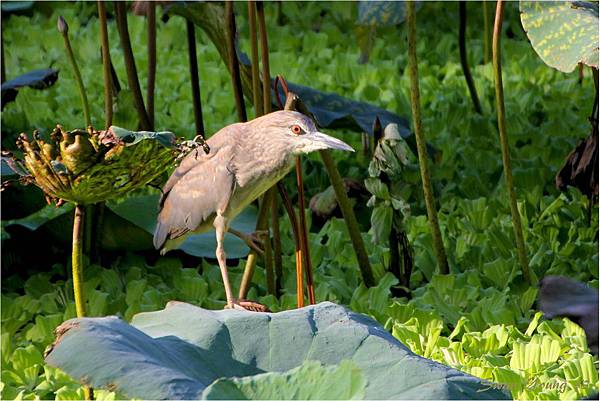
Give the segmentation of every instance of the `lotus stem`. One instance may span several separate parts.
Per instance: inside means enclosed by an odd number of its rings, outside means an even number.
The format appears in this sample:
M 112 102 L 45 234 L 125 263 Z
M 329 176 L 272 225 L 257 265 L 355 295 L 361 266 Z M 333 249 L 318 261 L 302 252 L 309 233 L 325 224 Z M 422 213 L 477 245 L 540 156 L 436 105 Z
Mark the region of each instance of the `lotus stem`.
M 108 34 L 105 4 L 103 0 L 98 0 L 98 11 L 100 27 L 100 31 L 102 51 L 103 72 L 104 84 L 104 95 L 105 117 L 105 129 L 108 129 L 112 124 L 112 118 L 113 112 L 112 108 L 113 104 L 112 98 L 111 87 L 112 87 L 110 65 L 111 67 Z
M 521 267 L 523 275 L 526 281 L 534 285 L 533 278 L 530 272 L 528 262 L 523 235 L 521 221 L 517 203 L 516 194 L 514 188 L 508 140 L 506 130 L 505 111 L 503 89 L 501 65 L 501 35 L 504 6 L 503 0 L 498 0 L 497 4 L 493 34 L 492 49 L 493 73 L 495 83 L 498 126 L 502 156 L 505 177 L 509 198 L 513 227 L 517 249 L 518 261 Z
M 155 120 L 154 103 L 156 68 L 156 6 L 155 2 L 151 1 L 147 4 L 148 8 L 147 12 L 148 32 L 148 40 L 147 44 L 148 52 L 148 75 L 146 100 L 147 104 L 147 113 L 151 130 L 154 130 Z
M 296 156 L 296 173 L 298 193 L 299 221 L 299 232 L 301 251 L 306 269 L 307 286 L 308 298 L 309 304 L 316 304 L 315 298 L 312 272 L 312 264 L 310 259 L 310 255 L 308 241 L 308 231 L 305 214 L 305 200 L 303 187 L 302 166 L 302 161 L 300 156 Z
M 5 59 L 4 53 L 3 36 L 4 38 L 3 34 L 4 33 L 0 34 L 0 45 L 1 57 L 0 55 L 1 70 L 0 83 L 1 83 L 5 82 L 6 78 Z
M 189 67 L 193 102 L 195 126 L 197 134 L 204 134 L 204 128 L 202 112 L 200 87 L 199 83 L 198 66 L 196 47 L 195 28 L 193 22 L 186 20 L 187 39 L 188 45 Z
M 111 89 L 114 97 L 115 96 L 116 97 L 121 90 L 121 88 L 119 80 L 116 71 L 112 62 L 112 60 L 108 60 L 110 61 L 110 66 L 111 82 L 112 84 Z
M 264 5 L 262 1 L 256 3 L 261 49 L 262 66 L 263 92 L 263 110 L 265 115 L 271 112 L 271 85 L 270 74 L 269 55 L 267 33 L 264 11 Z
M 57 25 L 59 31 L 63 37 L 65 48 L 67 53 L 67 57 L 71 65 L 79 91 L 85 120 L 87 126 L 92 126 L 88 101 L 85 89 L 81 76 L 70 42 L 68 34 L 68 25 L 62 16 L 59 16 Z
M 482 111 L 476 88 L 473 81 L 468 62 L 466 44 L 466 27 L 467 21 L 466 2 L 462 1 L 458 1 L 459 11 L 459 47 L 460 59 L 463 72 L 473 104 L 475 110 L 478 114 L 482 114 Z
M 484 47 L 484 64 L 489 63 L 491 59 L 490 38 L 490 26 L 489 19 L 488 4 L 488 0 L 483 0 L 483 8 L 484 30 L 484 41 L 483 39 Z
M 258 44 L 256 39 L 257 35 L 256 28 L 256 5 L 254 1 L 250 0 L 248 3 L 248 8 L 249 28 L 252 63 L 252 81 L 253 101 L 255 110 L 255 114 L 257 117 L 264 114 L 260 94 L 259 60 L 258 57 Z
M 126 2 L 116 1 L 114 3 L 117 26 L 124 58 L 128 82 L 129 87 L 132 93 L 135 107 L 138 115 L 141 130 L 150 130 L 151 125 L 144 105 L 139 82 L 128 29 L 126 10 Z
M 267 293 L 274 295 L 275 293 L 275 281 L 273 263 L 273 250 L 271 245 L 270 236 L 268 232 L 263 236 L 263 240 L 265 251 L 264 259 L 265 261 L 265 271 L 267 287 Z M 269 209 L 273 209 L 273 204 L 277 197 L 273 196 L 269 199 L 270 205 Z M 269 225 L 267 220 L 266 227 L 268 231 Z
M 355 251 L 363 282 L 368 287 L 373 287 L 376 283 L 372 271 L 368 256 L 360 231 L 358 223 L 351 204 L 346 193 L 342 178 L 338 170 L 331 154 L 328 150 L 320 150 L 321 158 L 325 166 L 343 216 Z
M 83 205 L 77 204 L 75 208 L 73 231 L 72 252 L 72 264 L 73 286 L 77 317 L 82 317 L 86 316 L 85 305 L 85 300 L 83 286 L 83 247 L 84 237 L 85 208 Z
M 274 257 L 275 279 L 275 295 L 278 299 L 282 294 L 283 282 L 283 265 L 281 245 L 281 241 L 279 223 L 278 203 L 277 198 L 275 198 L 271 210 L 271 222 L 273 234 L 273 251 Z
M 595 91 L 595 95 L 591 114 L 589 120 L 592 127 L 592 131 L 590 135 L 595 136 L 597 141 L 598 126 L 599 112 L 599 72 L 598 68 L 591 67 Z M 592 191 L 586 191 L 588 200 L 587 217 L 587 221 L 588 227 L 591 227 L 592 222 L 592 218 L 594 203 L 595 198 L 597 198 Z M 583 76 L 583 73 L 580 75 Z
M 86 316 L 85 297 L 83 285 L 83 270 L 84 266 L 83 259 L 83 240 L 85 225 L 85 206 L 76 203 L 74 214 L 72 250 L 72 270 L 74 295 L 77 317 L 81 318 Z M 94 395 L 93 388 L 84 385 L 84 396 L 85 400 L 94 400 Z
M 427 156 L 426 143 L 422 129 L 418 75 L 418 66 L 416 52 L 416 24 L 415 5 L 413 1 L 408 1 L 407 6 L 408 55 L 408 67 L 410 79 L 411 93 L 411 105 L 414 130 L 416 141 L 422 184 L 429 223 L 431 229 L 435 251 L 440 273 L 443 274 L 448 274 L 449 270 L 447 259 L 439 226 L 433 191 L 431 183 Z
M 262 68 L 262 98 L 263 102 L 262 109 L 262 114 L 267 114 L 271 112 L 271 86 L 268 39 L 268 33 L 266 27 L 263 3 L 264 2 L 260 1 L 255 4 L 259 35 L 261 52 Z M 276 218 L 274 217 L 272 222 L 273 226 L 273 238 L 274 242 L 280 245 L 274 248 L 274 259 L 281 264 L 282 259 L 280 235 L 278 222 L 275 222 Z M 260 107 L 260 90 L 254 92 L 254 87 L 255 73 L 258 77 L 258 59 L 255 63 L 253 60 L 252 80 L 253 86 L 253 97 L 256 107 Z M 271 192 L 272 202 L 271 208 L 277 210 L 278 203 L 275 186 L 267 190 Z M 251 39 L 255 44 L 256 31 Z M 267 261 L 268 267 L 273 265 L 273 261 Z M 257 79 L 256 87 L 259 86 L 260 79 Z M 256 65 L 257 72 L 254 71 L 254 65 Z M 252 51 L 258 53 L 255 47 Z M 280 264 L 279 269 L 283 268 Z M 274 228 L 276 223 L 277 229 Z
M 277 188 L 283 201 L 283 203 L 291 223 L 295 244 L 296 265 L 297 293 L 297 307 L 300 308 L 304 306 L 304 292 L 302 278 L 303 277 L 302 270 L 302 261 L 300 255 L 301 250 L 300 239 L 299 226 L 295 212 L 284 185 L 281 180 L 277 184 Z
M 252 281 L 254 270 L 258 256 L 253 250 L 250 250 L 246 259 L 246 262 L 238 294 L 238 299 L 245 299 L 249 290 L 250 285 Z
M 227 33 L 227 39 L 229 62 L 229 67 L 231 74 L 234 94 L 239 121 L 243 122 L 247 121 L 247 116 L 245 107 L 240 74 L 240 68 L 235 45 L 235 37 L 236 31 L 235 22 L 235 18 L 233 10 L 233 2 L 229 0 L 225 2 L 225 13 Z

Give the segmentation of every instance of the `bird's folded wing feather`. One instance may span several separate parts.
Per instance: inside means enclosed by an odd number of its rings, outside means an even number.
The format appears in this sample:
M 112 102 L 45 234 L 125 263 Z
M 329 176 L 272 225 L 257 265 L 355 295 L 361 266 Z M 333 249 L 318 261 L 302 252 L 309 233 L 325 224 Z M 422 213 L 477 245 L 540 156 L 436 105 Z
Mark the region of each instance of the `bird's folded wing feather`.
M 225 143 L 220 146 L 211 146 L 211 151 L 209 155 L 200 154 L 196 160 L 193 153 L 187 156 L 166 184 L 154 236 L 154 245 L 157 249 L 161 247 L 167 239 L 173 239 L 195 230 L 218 212 L 226 209 L 234 187 L 235 178 L 232 172 L 228 168 L 234 151 L 233 145 Z

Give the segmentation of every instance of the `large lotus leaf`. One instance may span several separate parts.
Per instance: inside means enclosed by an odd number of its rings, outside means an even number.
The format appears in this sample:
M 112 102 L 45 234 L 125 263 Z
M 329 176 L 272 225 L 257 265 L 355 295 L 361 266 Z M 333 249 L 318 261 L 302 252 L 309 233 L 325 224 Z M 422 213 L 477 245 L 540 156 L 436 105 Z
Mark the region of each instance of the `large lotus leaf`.
M 407 121 L 393 113 L 373 105 L 363 102 L 348 99 L 333 93 L 325 93 L 316 89 L 288 82 L 289 89 L 297 94 L 315 117 L 320 126 L 327 128 L 341 127 L 371 134 L 374 121 L 377 116 L 384 127 L 391 123 L 398 124 L 401 134 L 405 137 L 411 135 Z M 178 2 L 169 6 L 168 13 L 183 16 L 202 28 L 216 47 L 225 63 L 229 62 L 228 53 L 224 8 L 221 3 L 213 2 Z M 238 50 L 237 55 L 240 62 L 240 74 L 242 82 L 243 92 L 248 99 L 253 99 L 252 92 L 251 63 L 245 54 Z M 273 104 L 277 106 L 275 96 L 272 96 Z
M 1 104 L 2 108 L 8 103 L 14 100 L 17 94 L 18 89 L 25 86 L 37 89 L 43 89 L 53 85 L 58 78 L 58 70 L 54 69 L 41 69 L 39 70 L 34 70 L 10 80 L 3 82 L 0 87 L 1 97 Z M 2 2 L 2 6 L 3 12 L 6 2 Z
M 521 21 L 529 39 L 536 52 L 546 64 L 563 72 L 572 72 L 579 62 L 598 68 L 599 46 L 599 36 L 598 32 L 599 20 L 599 11 L 597 3 L 582 1 L 563 1 L 559 2 L 537 1 L 520 1 Z
M 157 219 L 159 194 L 150 194 L 133 196 L 118 200 L 112 200 L 107 202 L 107 207 L 116 214 L 143 229 L 150 234 L 153 234 Z M 186 253 L 193 256 L 215 258 L 216 240 L 214 231 L 206 233 L 191 235 L 179 248 Z M 250 233 L 255 230 L 257 215 L 257 209 L 253 206 L 249 206 L 240 213 L 233 221 L 231 227 L 241 232 Z M 226 233 L 224 246 L 228 258 L 235 259 L 243 258 L 247 255 L 249 250 L 245 243 L 237 237 L 229 233 Z
M 59 337 L 46 358 L 48 364 L 59 368 L 78 380 L 98 388 L 110 388 L 125 396 L 146 399 L 187 399 L 208 398 L 218 390 L 227 398 L 237 396 L 231 392 L 236 388 L 245 395 L 274 398 L 300 398 L 304 393 L 272 393 L 273 389 L 257 389 L 275 383 L 280 379 L 260 375 L 269 372 L 288 373 L 279 377 L 292 377 L 299 371 L 291 371 L 309 361 L 316 361 L 327 366 L 345 366 L 343 361 L 350 360 L 361 373 L 365 383 L 364 399 L 506 399 L 509 394 L 493 388 L 479 379 L 416 355 L 370 318 L 329 302 L 280 313 L 259 313 L 236 310 L 209 311 L 186 303 L 172 302 L 162 311 L 143 313 L 134 316 L 130 325 L 116 317 L 71 319 L 57 329 Z M 330 382 L 329 386 L 347 386 L 347 375 L 340 374 L 337 382 Z M 250 377 L 246 380 L 229 380 L 234 386 L 215 380 Z M 305 386 L 312 386 L 312 381 L 306 381 Z M 254 393 L 247 390 L 256 386 Z

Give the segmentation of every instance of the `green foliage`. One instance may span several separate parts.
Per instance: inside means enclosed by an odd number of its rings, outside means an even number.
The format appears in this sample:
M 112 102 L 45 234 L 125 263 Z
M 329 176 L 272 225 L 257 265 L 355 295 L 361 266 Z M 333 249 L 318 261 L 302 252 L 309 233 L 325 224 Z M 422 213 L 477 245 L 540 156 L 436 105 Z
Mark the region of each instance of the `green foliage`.
M 485 115 L 474 115 L 459 64 L 453 4 L 427 2 L 419 13 L 420 89 L 428 140 L 440 152 L 432 168 L 434 188 L 440 202 L 440 222 L 453 271 L 449 277 L 434 276 L 435 260 L 418 185 L 404 185 L 412 213 L 405 225 L 416 258 L 410 288 L 426 285 L 414 293 L 411 301 L 390 298 L 390 289 L 398 281 L 385 271 L 390 250 L 374 243 L 368 251 L 379 286 L 368 289 L 361 284 L 358 267 L 343 221 L 334 218 L 309 234 L 317 300 L 338 302 L 374 317 L 415 352 L 480 377 L 489 377 L 522 399 L 579 398 L 598 390 L 597 359 L 588 353 L 585 336 L 578 326 L 564 319 L 543 320 L 534 308 L 537 289 L 524 283 L 517 268 L 502 173 L 493 108 L 493 83 L 490 65 L 479 65 L 483 46 L 478 7 L 470 7 L 468 43 L 473 76 Z M 560 196 L 554 187 L 554 176 L 569 151 L 589 132 L 588 116 L 593 100 L 591 76 L 586 72 L 580 87 L 577 74 L 565 74 L 545 66 L 521 32 L 516 3 L 507 3 L 504 30 L 515 37 L 503 39 L 505 99 L 515 180 L 531 266 L 538 278 L 550 273 L 566 275 L 598 287 L 597 206 L 592 209 L 591 225 L 586 222 L 587 200 L 575 189 Z M 287 80 L 357 100 L 367 101 L 408 118 L 408 85 L 403 27 L 379 33 L 372 43 L 370 64 L 356 64 L 361 50 L 348 38 L 357 19 L 346 3 L 285 3 L 282 11 L 290 17 L 286 26 L 273 25 L 277 6 L 266 4 L 272 74 L 283 73 Z M 53 67 L 62 71 L 56 85 L 41 92 L 22 87 L 15 102 L 8 104 L 2 113 L 3 143 L 14 143 L 14 133 L 53 126 L 60 120 L 66 126 L 81 126 L 81 110 L 74 81 L 63 72 L 69 71 L 55 24 L 58 13 L 70 20 L 70 33 L 90 98 L 93 123 L 99 126 L 103 115 L 101 65 L 94 3 L 79 2 L 56 5 L 50 17 L 35 11 L 31 18 L 13 15 L 3 20 L 3 38 L 8 79 L 37 68 Z M 1 399 L 81 399 L 81 386 L 59 371 L 40 364 L 40 356 L 52 340 L 55 324 L 75 316 L 70 280 L 65 280 L 66 266 L 57 265 L 28 278 L 24 287 L 19 279 L 3 278 Z M 183 269 L 180 261 L 164 256 L 151 265 L 135 254 L 126 254 L 111 265 L 86 269 L 88 308 L 95 315 L 119 314 L 128 320 L 136 313 L 161 309 L 171 300 L 180 300 L 216 310 L 225 306 L 219 268 L 205 261 L 194 268 Z M 157 46 L 161 51 L 157 66 L 156 127 L 193 137 L 192 99 L 189 91 L 184 19 L 173 16 L 168 23 L 158 22 Z M 236 120 L 230 80 L 219 55 L 203 34 L 197 34 L 205 124 L 209 133 Z M 283 296 L 266 296 L 264 270 L 258 265 L 248 298 L 259 300 L 275 311 L 295 308 L 294 245 L 287 219 L 281 219 L 284 259 Z M 132 130 L 137 124 L 130 92 L 125 87 L 123 57 L 112 57 L 123 88 L 116 99 L 114 123 Z M 307 197 L 330 185 L 317 156 L 309 156 L 304 164 Z M 368 161 L 335 154 L 338 167 L 345 176 L 366 177 Z M 145 18 L 129 16 L 129 24 L 133 42 L 146 43 Z M 133 48 L 142 84 L 145 88 L 147 53 L 144 45 Z M 246 19 L 237 18 L 242 49 L 249 49 Z M 243 264 L 229 268 L 234 287 L 240 281 Z M 109 40 L 118 53 L 118 36 L 114 24 L 109 23 Z M 99 399 L 123 398 L 113 393 L 97 392 Z M 347 135 L 344 139 L 359 149 L 359 137 Z M 246 4 L 235 3 L 239 15 L 245 16 Z M 365 242 L 372 243 L 372 234 L 364 233 Z
M 347 360 L 342 362 L 336 367 L 324 367 L 315 361 L 306 361 L 299 367 L 283 373 L 274 372 L 257 375 L 253 377 L 241 378 L 219 379 L 207 388 L 205 394 L 207 399 L 253 399 L 257 400 L 282 399 L 322 400 L 337 399 L 364 399 L 364 379 L 360 371 L 354 363 Z
M 414 352 L 500 384 L 518 380 L 524 387 L 506 386 L 516 396 L 531 399 L 538 393 L 526 392 L 528 381 L 541 379 L 539 385 L 559 384 L 571 377 L 577 390 L 578 397 L 598 388 L 598 383 L 584 378 L 587 363 L 597 363 L 588 354 L 585 336 L 579 327 L 565 320 L 543 321 L 532 308 L 538 291 L 521 282 L 512 251 L 508 237 L 511 229 L 507 211 L 497 218 L 491 210 L 500 208 L 497 201 L 480 200 L 461 201 L 454 205 L 451 215 L 443 214 L 442 224 L 456 239 L 456 250 L 449 254 L 454 266 L 464 266 L 464 272 L 445 276 L 429 275 L 430 283 L 414 291 L 412 302 L 390 300 L 390 288 L 398 282 L 390 273 L 384 275 L 383 261 L 387 258 L 387 250 L 380 246 L 371 246 L 370 255 L 380 285 L 367 290 L 361 282 L 358 267 L 342 219 L 332 219 L 317 233 L 310 233 L 317 299 L 347 304 L 354 310 L 372 315 Z M 223 308 L 224 293 L 218 267 L 204 262 L 198 269 L 182 269 L 181 261 L 167 257 L 160 258 L 154 266 L 131 254 L 109 269 L 91 265 L 86 272 L 86 291 L 89 295 L 88 306 L 91 316 L 120 314 L 129 320 L 136 313 L 161 309 L 171 300 L 190 302 L 206 308 Z M 552 203 L 551 197 L 542 198 L 537 220 L 529 219 L 526 231 L 532 246 L 542 250 L 532 265 L 541 277 L 545 268 L 587 280 L 597 277 L 597 252 L 594 240 L 597 222 L 590 229 L 584 225 L 585 199 L 573 191 L 571 200 L 565 194 Z M 11 291 L 2 295 L 2 357 L 10 361 L 15 350 L 34 345 L 40 354 L 53 338 L 52 331 L 57 324 L 76 315 L 69 281 L 55 280 L 50 273 L 33 275 L 26 283 L 24 296 Z M 558 359 L 540 353 L 547 375 L 537 377 L 524 369 L 522 373 L 512 361 L 516 342 L 530 344 L 535 336 L 540 336 L 540 347 L 544 347 L 544 336 L 559 341 L 561 352 Z M 43 374 L 39 365 L 37 383 L 52 380 L 41 387 L 21 387 L 20 382 L 4 380 L 3 395 L 23 391 L 23 397 L 62 398 L 65 391 L 79 391 L 76 382 L 61 382 L 54 371 Z M 426 220 L 422 217 L 410 217 L 407 221 L 409 238 L 416 248 L 418 271 L 411 277 L 415 288 L 428 273 L 428 263 L 433 267 Z M 267 292 L 264 270 L 258 267 L 248 297 L 266 304 L 275 312 L 295 307 L 295 277 L 291 272 L 284 275 L 284 293 L 280 299 L 259 295 Z M 283 249 L 294 250 L 290 224 L 282 220 Z M 240 283 L 244 262 L 229 269 L 232 283 Z M 570 236 L 574 245 L 567 255 L 560 245 Z M 293 266 L 294 255 L 290 252 L 284 255 L 284 266 Z M 486 234 L 487 227 L 499 232 L 491 243 Z M 6 372 L 14 371 L 12 365 L 2 365 Z M 479 262 L 485 264 L 485 269 L 478 271 Z
M 589 1 L 572 1 L 550 2 L 520 1 L 521 21 L 536 52 L 545 63 L 552 67 L 564 72 L 571 72 L 580 63 L 598 68 L 598 61 L 599 53 L 598 48 L 599 36 L 598 31 L 599 17 L 598 3 Z

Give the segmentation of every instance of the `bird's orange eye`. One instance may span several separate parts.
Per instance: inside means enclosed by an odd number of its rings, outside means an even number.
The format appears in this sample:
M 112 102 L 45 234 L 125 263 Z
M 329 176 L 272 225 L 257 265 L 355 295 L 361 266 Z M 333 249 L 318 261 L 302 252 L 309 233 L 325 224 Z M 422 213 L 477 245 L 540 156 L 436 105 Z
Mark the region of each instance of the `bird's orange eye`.
M 292 125 L 291 128 L 291 130 L 294 134 L 299 135 L 301 134 L 303 130 L 302 129 L 299 125 Z

